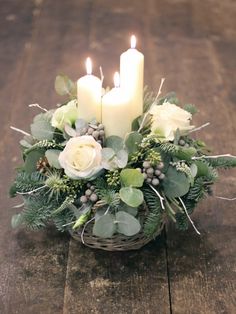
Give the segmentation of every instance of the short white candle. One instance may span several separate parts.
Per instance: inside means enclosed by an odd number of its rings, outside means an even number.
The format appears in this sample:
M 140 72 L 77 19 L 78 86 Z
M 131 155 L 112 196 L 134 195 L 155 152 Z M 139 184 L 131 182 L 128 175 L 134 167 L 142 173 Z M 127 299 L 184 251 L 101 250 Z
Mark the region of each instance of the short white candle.
M 106 137 L 113 135 L 116 135 L 124 138 L 127 133 L 131 131 L 131 121 L 132 123 L 131 113 L 127 97 L 125 96 L 120 87 L 120 81 L 119 74 L 117 71 L 114 76 L 114 85 L 116 86 L 102 97 L 102 122 L 105 127 L 105 131 Z
M 131 37 L 131 48 L 125 52 L 121 54 L 120 59 L 120 70 L 121 88 L 129 99 L 130 105 L 130 110 L 132 110 L 132 119 L 134 119 L 138 116 L 143 114 L 143 86 L 144 64 L 144 55 L 136 49 L 135 50 L 136 44 L 136 38 L 133 34 Z
M 101 123 L 101 105 L 102 85 L 102 81 L 97 77 L 92 74 L 92 63 L 90 58 L 87 58 L 86 62 L 86 66 L 87 74 L 79 79 L 78 78 L 77 85 L 77 94 L 79 114 L 80 118 L 81 118 L 89 122 L 94 119 Z

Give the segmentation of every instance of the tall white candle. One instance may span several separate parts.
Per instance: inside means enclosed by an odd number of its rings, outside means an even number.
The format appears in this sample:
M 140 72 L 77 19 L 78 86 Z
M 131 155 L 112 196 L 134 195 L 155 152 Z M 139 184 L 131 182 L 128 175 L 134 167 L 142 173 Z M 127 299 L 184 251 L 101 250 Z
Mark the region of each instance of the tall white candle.
M 136 44 L 136 38 L 133 34 L 131 37 L 131 48 L 125 52 L 121 54 L 120 59 L 120 70 L 121 88 L 129 99 L 130 105 L 130 110 L 132 110 L 132 120 L 143 113 L 143 86 L 144 64 L 144 55 L 136 49 L 135 50 Z
M 78 78 L 77 85 L 77 94 L 79 114 L 80 118 L 81 118 L 89 122 L 94 119 L 101 123 L 101 105 L 102 85 L 102 81 L 97 77 L 92 74 L 92 63 L 90 58 L 87 58 L 86 62 L 86 66 L 87 74 L 79 79 Z
M 131 112 L 129 107 L 129 103 L 127 98 L 122 91 L 120 87 L 120 81 L 119 74 L 117 71 L 114 76 L 114 85 L 116 86 L 102 97 L 102 122 L 105 127 L 105 131 L 106 137 L 113 135 L 116 135 L 124 138 L 127 133 L 131 131 L 131 121 L 132 123 Z

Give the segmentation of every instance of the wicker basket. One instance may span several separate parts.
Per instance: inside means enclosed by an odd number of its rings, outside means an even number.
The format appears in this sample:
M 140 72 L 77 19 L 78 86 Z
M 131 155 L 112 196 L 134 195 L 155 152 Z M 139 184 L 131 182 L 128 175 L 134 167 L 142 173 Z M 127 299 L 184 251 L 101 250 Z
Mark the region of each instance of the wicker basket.
M 161 232 L 164 226 L 164 222 L 160 229 L 156 231 L 156 233 L 150 238 L 145 235 L 142 230 L 137 234 L 133 236 L 129 237 L 124 235 L 118 234 L 115 235 L 110 238 L 101 238 L 96 236 L 92 234 L 92 230 L 93 224 L 88 225 L 83 234 L 83 244 L 91 248 L 104 250 L 109 251 L 122 251 L 137 250 L 144 246 L 158 236 Z M 71 236 L 76 240 L 82 243 L 81 233 L 70 230 Z

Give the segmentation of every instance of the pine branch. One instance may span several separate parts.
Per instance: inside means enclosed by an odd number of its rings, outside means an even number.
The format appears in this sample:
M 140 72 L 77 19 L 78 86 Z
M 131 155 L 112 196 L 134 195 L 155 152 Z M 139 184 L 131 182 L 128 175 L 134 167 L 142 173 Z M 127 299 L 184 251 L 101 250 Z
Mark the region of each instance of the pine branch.
M 55 140 L 50 141 L 48 140 L 42 140 L 33 145 L 29 148 L 25 150 L 24 151 L 24 155 L 26 155 L 30 153 L 31 151 L 44 148 L 45 149 L 52 149 L 50 148 L 59 149 L 63 149 L 63 146 L 61 144 L 57 144 L 55 141 Z
M 228 169 L 226 168 L 236 167 L 236 158 L 234 157 L 225 157 L 211 158 L 207 158 L 207 156 L 204 158 L 212 167 L 217 168 L 223 168 Z
M 9 191 L 11 197 L 15 197 L 18 192 L 21 193 L 28 192 L 38 187 L 42 186 L 45 182 L 46 177 L 40 173 L 38 172 L 34 172 L 30 174 L 22 171 L 18 173 L 14 182 Z
M 95 181 L 96 194 L 99 196 L 99 200 L 100 199 L 98 203 L 99 203 L 104 206 L 105 205 L 107 205 L 111 207 L 116 208 L 119 206 L 120 202 L 120 198 L 119 193 L 118 193 L 114 190 L 110 189 L 106 182 L 106 181 L 101 178 L 100 178 Z
M 68 209 L 61 212 L 54 217 L 53 218 L 53 222 L 58 230 L 61 232 L 68 230 L 68 225 L 73 222 L 74 222 L 76 218 L 71 210 Z
M 152 190 L 148 188 L 144 188 L 143 190 L 145 201 L 148 207 L 149 211 L 144 223 L 144 232 L 146 236 L 150 237 L 154 235 L 157 230 L 161 227 L 163 220 L 163 214 L 160 202 L 156 195 Z

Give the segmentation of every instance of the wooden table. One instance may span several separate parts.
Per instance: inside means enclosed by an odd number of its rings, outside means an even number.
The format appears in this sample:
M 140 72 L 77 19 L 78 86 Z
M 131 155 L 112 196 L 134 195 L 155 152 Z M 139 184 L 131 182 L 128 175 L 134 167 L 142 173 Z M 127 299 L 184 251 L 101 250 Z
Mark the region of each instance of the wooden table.
M 236 116 L 235 112 L 236 92 L 236 2 L 232 0 L 145 0 L 116 1 L 108 0 L 68 0 L 64 1 L 42 0 L 2 0 L 0 15 L 1 69 L 0 73 L 1 101 L 0 128 L 1 132 L 0 145 L 1 176 L 0 192 L 1 198 L 0 275 L 0 314 L 18 313 L 23 314 L 126 313 L 154 314 L 161 313 L 207 313 L 236 313 L 235 276 L 235 203 L 212 198 L 200 205 L 193 218 L 201 233 L 200 238 L 191 228 L 185 233 L 177 231 L 170 224 L 166 234 L 140 251 L 123 253 L 107 253 L 88 249 L 69 239 L 68 235 L 60 235 L 54 230 L 34 233 L 23 230 L 11 230 L 10 217 L 15 211 L 10 207 L 18 202 L 7 198 L 8 187 L 14 176 L 14 168 L 21 163 L 18 144 L 20 136 L 9 129 L 11 124 L 27 131 L 32 118 L 38 109 L 28 109 L 27 104 L 36 103 L 51 109 L 56 103 L 62 101 L 53 91 L 55 75 L 62 72 L 75 79 L 84 74 L 84 59 L 89 54 L 95 62 L 95 71 L 98 75 L 98 68 L 101 64 L 106 77 L 105 84 L 112 84 L 112 74 L 119 67 L 119 54 L 128 48 L 130 34 L 135 33 L 138 39 L 138 46 L 145 56 L 145 82 L 153 89 L 158 90 L 161 77 L 166 77 L 164 91 L 175 90 L 183 101 L 196 103 L 201 112 L 193 123 L 197 125 L 210 121 L 212 125 L 198 133 L 218 153 L 230 152 L 236 155 Z M 235 196 L 236 171 L 222 172 L 221 182 L 215 187 L 215 194 L 231 197 Z

